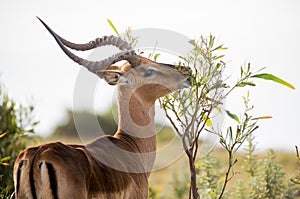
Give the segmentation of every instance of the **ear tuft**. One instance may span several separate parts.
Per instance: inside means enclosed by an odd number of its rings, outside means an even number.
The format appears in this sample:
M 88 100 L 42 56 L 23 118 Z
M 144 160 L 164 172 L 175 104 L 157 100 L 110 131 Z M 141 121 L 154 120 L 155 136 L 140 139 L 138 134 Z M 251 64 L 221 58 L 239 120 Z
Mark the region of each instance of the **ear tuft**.
M 103 79 L 110 85 L 114 85 L 118 84 L 119 79 L 127 72 L 131 69 L 131 66 L 128 62 L 126 63 L 119 67 L 119 66 L 112 65 L 108 67 L 104 70 L 97 71 L 98 76 Z
M 117 84 L 119 79 L 122 75 L 120 72 L 121 71 L 104 71 L 102 75 L 102 78 L 110 85 L 115 85 Z

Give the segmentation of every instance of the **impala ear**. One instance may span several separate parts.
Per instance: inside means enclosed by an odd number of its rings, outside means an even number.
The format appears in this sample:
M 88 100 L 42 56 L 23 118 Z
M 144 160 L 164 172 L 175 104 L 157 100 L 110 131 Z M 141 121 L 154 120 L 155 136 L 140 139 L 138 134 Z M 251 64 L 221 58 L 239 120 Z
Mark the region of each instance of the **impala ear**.
M 123 84 L 127 82 L 124 78 L 122 78 L 124 74 L 130 70 L 131 69 L 131 65 L 128 63 L 126 63 L 121 66 L 116 66 L 112 65 L 106 68 L 105 70 L 97 71 L 97 74 L 103 79 L 110 85 Z
M 120 71 L 118 70 L 104 70 L 102 73 L 101 78 L 105 80 L 109 85 L 115 85 L 117 84 L 119 80 L 122 75 Z

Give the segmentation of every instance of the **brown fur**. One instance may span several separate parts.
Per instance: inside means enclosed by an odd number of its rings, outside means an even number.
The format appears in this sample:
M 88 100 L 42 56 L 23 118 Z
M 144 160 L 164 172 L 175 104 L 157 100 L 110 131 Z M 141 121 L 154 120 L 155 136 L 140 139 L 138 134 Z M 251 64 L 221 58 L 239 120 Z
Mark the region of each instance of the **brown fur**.
M 86 145 L 68 145 L 58 142 L 41 145 L 36 147 L 28 148 L 22 152 L 20 154 L 16 161 L 14 171 L 14 178 L 16 186 L 16 198 L 19 199 L 31 198 L 35 199 L 34 194 L 38 198 L 48 199 L 54 197 L 56 187 L 57 189 L 57 198 L 88 199 L 118 199 L 122 198 L 127 199 L 142 199 L 148 197 L 148 178 L 151 172 L 155 158 L 156 143 L 154 117 L 154 104 L 156 99 L 169 93 L 179 88 L 182 83 L 186 82 L 186 78 L 179 74 L 174 68 L 153 62 L 147 59 L 142 59 L 142 65 L 135 68 L 131 68 L 128 63 L 119 68 L 114 66 L 103 72 L 103 78 L 110 84 L 117 84 L 122 76 L 129 83 L 124 85 L 124 82 L 118 86 L 119 128 L 114 136 L 106 136 L 100 137 Z M 155 68 L 162 74 L 146 78 L 143 76 L 150 67 Z M 55 176 L 49 176 L 50 173 Z

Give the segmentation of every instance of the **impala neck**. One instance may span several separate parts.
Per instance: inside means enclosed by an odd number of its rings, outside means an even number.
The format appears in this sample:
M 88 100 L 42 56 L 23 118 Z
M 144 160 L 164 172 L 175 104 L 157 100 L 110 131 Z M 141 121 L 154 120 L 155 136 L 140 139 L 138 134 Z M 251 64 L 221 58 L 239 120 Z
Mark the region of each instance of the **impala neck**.
M 154 120 L 155 110 L 154 106 L 155 100 L 145 99 L 144 94 L 137 91 L 132 92 L 132 91 L 125 89 L 121 86 L 119 86 L 118 91 L 119 123 L 119 129 L 115 136 L 121 137 L 124 136 L 132 136 L 136 142 L 135 144 L 139 147 L 141 151 L 145 153 L 150 152 L 155 152 L 156 148 L 155 124 Z

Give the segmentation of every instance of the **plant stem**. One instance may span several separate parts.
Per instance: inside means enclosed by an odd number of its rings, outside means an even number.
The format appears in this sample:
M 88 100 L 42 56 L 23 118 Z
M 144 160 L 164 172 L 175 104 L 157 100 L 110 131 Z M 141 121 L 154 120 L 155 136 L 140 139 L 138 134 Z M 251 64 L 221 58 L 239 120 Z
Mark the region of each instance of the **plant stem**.
M 189 160 L 190 174 L 190 186 L 189 199 L 200 199 L 200 197 L 197 191 L 196 177 L 196 173 L 195 164 L 193 157 L 193 153 L 192 153 L 191 149 L 188 148 L 186 144 L 185 139 L 186 133 L 182 139 L 184 149 L 187 155 Z
M 196 181 L 196 170 L 194 160 L 190 151 L 186 154 L 188 154 L 190 170 L 190 197 L 192 194 L 192 199 L 199 199 L 200 197 L 198 193 L 198 191 Z
M 229 182 L 230 178 L 229 180 L 229 175 L 233 165 L 232 160 L 232 151 L 228 151 L 228 166 L 225 176 L 224 184 L 223 185 L 222 190 L 218 198 L 219 199 L 221 199 L 223 195 L 225 192 L 226 187 L 228 182 Z

